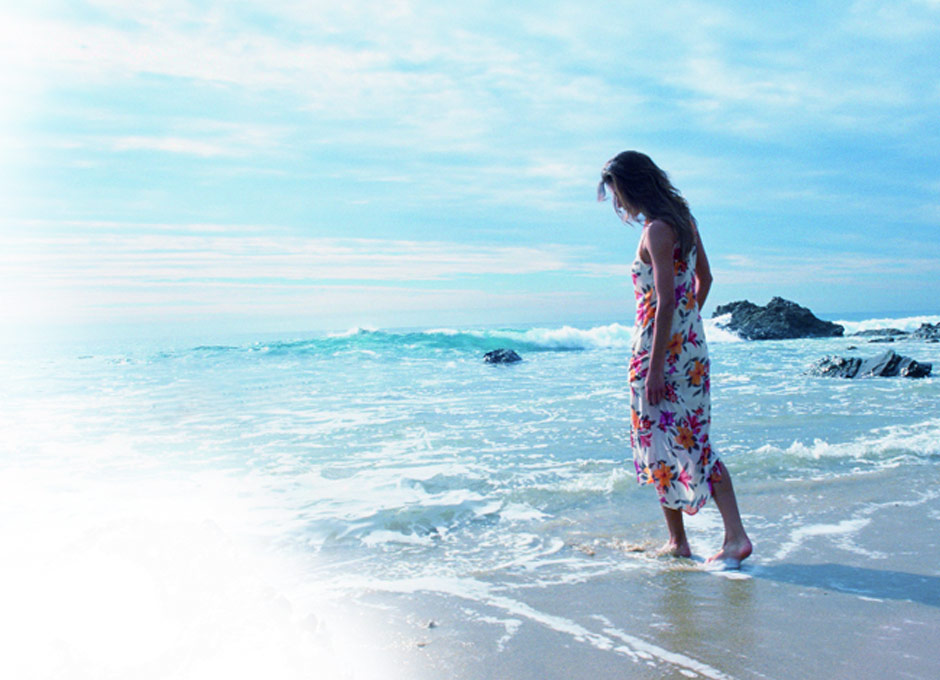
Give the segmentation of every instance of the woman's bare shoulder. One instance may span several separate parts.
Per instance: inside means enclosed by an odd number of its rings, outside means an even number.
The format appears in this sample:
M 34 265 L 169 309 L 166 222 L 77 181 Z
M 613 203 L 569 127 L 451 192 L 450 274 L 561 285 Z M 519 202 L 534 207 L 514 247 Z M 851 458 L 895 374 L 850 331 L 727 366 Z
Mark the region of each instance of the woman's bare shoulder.
M 658 245 L 673 245 L 676 240 L 675 232 L 669 224 L 660 219 L 655 219 L 646 224 L 647 238 L 651 246 Z

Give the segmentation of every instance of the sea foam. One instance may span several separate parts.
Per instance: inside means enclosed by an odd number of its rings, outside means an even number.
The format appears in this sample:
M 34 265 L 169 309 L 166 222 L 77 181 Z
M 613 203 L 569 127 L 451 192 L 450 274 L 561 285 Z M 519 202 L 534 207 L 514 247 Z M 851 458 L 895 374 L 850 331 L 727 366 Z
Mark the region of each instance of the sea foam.
M 835 322 L 844 327 L 846 336 L 862 331 L 887 328 L 894 328 L 908 332 L 916 330 L 923 324 L 935 324 L 940 323 L 940 315 L 923 315 L 897 318 L 875 318 L 858 321 L 839 320 Z

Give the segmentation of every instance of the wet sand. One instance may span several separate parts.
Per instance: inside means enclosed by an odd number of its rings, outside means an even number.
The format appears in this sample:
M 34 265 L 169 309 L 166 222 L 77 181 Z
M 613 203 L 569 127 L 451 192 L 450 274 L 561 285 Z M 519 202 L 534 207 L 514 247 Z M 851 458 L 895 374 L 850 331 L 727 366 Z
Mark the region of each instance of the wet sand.
M 396 669 L 389 677 L 506 679 L 691 678 L 916 678 L 926 680 L 940 677 L 940 492 L 940 470 L 925 465 L 909 472 L 901 469 L 824 481 L 791 481 L 782 495 L 779 482 L 764 487 L 759 481 L 741 486 L 742 507 L 762 509 L 760 513 L 745 513 L 757 551 L 741 572 L 706 572 L 699 562 L 652 557 L 649 552 L 624 551 L 624 543 L 604 535 L 583 543 L 584 532 L 566 549 L 586 560 L 622 557 L 624 569 L 579 582 L 565 582 L 564 574 L 540 575 L 538 585 L 526 572 L 492 572 L 467 578 L 379 583 L 355 600 L 387 631 L 369 652 Z M 690 519 L 693 550 L 704 552 L 716 547 L 717 516 L 711 511 Z M 649 546 L 660 528 L 652 522 L 634 527 Z

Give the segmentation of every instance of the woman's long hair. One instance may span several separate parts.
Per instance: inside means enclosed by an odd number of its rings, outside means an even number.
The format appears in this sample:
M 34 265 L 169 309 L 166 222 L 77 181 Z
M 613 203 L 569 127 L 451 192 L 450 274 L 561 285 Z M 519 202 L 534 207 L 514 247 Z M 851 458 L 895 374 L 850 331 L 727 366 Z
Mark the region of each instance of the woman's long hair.
M 649 220 L 659 219 L 670 225 L 675 232 L 683 259 L 687 256 L 695 241 L 694 221 L 687 202 L 669 180 L 667 175 L 645 154 L 635 151 L 625 151 L 612 158 L 602 171 L 598 192 L 598 199 L 603 200 L 605 196 L 605 185 L 610 185 L 621 205 L 636 213 L 641 213 Z

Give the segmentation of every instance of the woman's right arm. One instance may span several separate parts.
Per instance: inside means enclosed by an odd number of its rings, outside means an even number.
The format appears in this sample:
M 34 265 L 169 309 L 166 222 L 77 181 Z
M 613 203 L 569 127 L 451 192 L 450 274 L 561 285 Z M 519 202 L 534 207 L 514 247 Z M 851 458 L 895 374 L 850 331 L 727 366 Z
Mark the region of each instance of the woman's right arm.
M 709 264 L 698 229 L 696 225 L 695 233 L 697 254 L 695 271 L 696 289 L 695 288 L 696 300 L 700 311 L 701 310 L 710 289 L 713 280 Z

